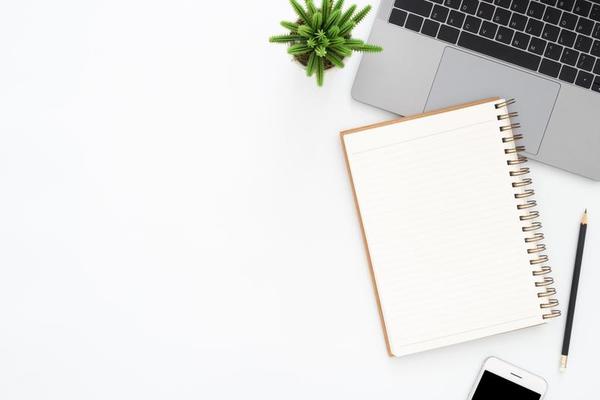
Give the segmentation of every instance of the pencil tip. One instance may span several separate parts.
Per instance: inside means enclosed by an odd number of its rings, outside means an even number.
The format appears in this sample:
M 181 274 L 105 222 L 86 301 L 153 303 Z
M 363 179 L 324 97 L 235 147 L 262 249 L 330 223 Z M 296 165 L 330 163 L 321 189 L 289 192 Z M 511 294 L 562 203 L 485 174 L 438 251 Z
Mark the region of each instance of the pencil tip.
M 583 215 L 581 223 L 587 225 L 589 220 L 588 212 L 586 208 L 584 215 Z

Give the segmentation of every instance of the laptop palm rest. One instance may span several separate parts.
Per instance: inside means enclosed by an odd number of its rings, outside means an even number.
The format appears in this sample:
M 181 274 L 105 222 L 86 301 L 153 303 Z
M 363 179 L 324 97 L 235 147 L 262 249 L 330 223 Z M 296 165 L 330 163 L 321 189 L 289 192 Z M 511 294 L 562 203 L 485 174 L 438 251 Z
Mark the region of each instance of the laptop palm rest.
M 524 135 L 524 140 L 520 143 L 525 146 L 528 152 L 534 154 L 538 153 L 549 120 L 560 89 L 560 84 L 497 62 L 492 61 L 448 46 L 443 55 L 425 107 L 425 111 L 433 110 L 467 102 L 491 97 L 516 98 L 520 112 L 518 120 L 524 129 L 518 131 Z

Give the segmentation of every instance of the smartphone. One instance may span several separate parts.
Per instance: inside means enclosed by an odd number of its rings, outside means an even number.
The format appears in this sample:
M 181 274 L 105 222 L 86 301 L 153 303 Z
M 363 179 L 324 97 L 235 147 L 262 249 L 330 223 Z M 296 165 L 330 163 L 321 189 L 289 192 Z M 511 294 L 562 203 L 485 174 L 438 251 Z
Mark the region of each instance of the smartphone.
M 539 400 L 543 398 L 547 390 L 547 383 L 543 378 L 524 370 L 504 361 L 494 357 L 486 359 L 468 399 L 471 400 L 493 400 L 497 399 L 524 400 Z

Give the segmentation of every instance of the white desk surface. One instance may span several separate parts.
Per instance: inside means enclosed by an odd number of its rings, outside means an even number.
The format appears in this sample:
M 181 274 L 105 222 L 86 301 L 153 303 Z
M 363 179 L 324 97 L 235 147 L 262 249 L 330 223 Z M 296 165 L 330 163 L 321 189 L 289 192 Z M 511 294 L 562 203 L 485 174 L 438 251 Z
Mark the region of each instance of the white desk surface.
M 600 184 L 534 162 L 532 166 L 560 298 L 566 308 L 580 214 L 589 206 L 591 221 L 568 373 L 560 375 L 558 365 L 564 321 L 399 359 L 387 356 L 337 131 L 390 118 L 389 114 L 351 100 L 349 93 L 360 55 L 353 56 L 345 69 L 327 73 L 325 87 L 318 89 L 286 55 L 284 46 L 267 44 L 267 36 L 281 32 L 277 21 L 293 18 L 288 2 L 224 2 L 111 0 L 92 2 L 5 1 L 0 8 L 0 394 L 2 400 L 33 399 L 366 399 L 465 399 L 482 361 L 493 354 L 543 375 L 551 384 L 547 400 L 598 398 L 596 371 L 600 354 L 597 289 L 600 284 Z M 368 34 L 373 15 L 354 32 L 361 38 Z

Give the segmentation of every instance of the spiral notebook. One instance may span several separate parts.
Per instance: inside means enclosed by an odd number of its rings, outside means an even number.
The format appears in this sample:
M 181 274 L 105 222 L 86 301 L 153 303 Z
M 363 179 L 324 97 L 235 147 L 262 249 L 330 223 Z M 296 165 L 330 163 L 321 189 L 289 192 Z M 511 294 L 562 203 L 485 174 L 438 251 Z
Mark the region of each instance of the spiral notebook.
M 521 155 L 519 125 L 514 120 L 517 114 L 509 109 L 514 101 L 494 98 L 346 131 L 341 135 L 383 323 L 389 354 L 401 356 L 540 324 L 560 315 L 552 278 L 540 223 L 525 157 Z

